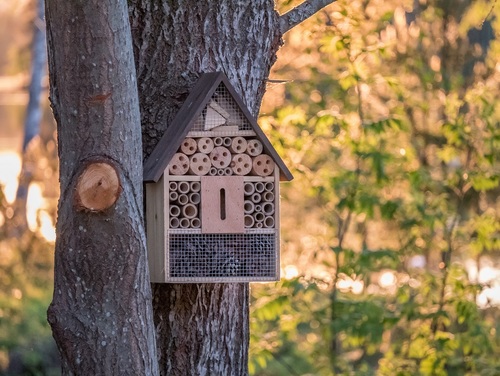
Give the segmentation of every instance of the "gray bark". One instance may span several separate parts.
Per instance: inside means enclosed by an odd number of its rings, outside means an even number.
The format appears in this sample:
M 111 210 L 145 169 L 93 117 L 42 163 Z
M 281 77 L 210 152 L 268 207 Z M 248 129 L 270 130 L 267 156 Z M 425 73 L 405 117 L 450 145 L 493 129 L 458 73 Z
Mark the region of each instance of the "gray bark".
M 143 132 L 143 141 L 145 156 L 149 155 L 189 92 L 200 72 L 223 71 L 241 96 L 253 115 L 257 116 L 270 69 L 276 58 L 276 52 L 282 43 L 279 25 L 279 16 L 274 9 L 274 2 L 269 0 L 237 1 L 220 0 L 207 2 L 180 1 L 159 3 L 142 0 L 133 0 L 129 3 L 136 61 Z M 153 301 L 161 375 L 244 375 L 248 374 L 249 314 L 249 295 L 248 284 L 203 284 L 181 285 L 156 284 L 153 288 Z
M 282 42 L 283 25 L 290 21 L 281 22 L 272 0 L 221 0 L 193 2 L 188 0 L 152 2 L 145 0 L 130 0 L 129 5 L 139 90 L 144 157 L 149 155 L 170 123 L 201 72 L 223 71 L 242 98 L 253 115 L 257 117 L 271 67 L 276 59 L 276 53 Z M 190 285 L 154 284 L 153 289 L 153 303 L 161 375 L 247 375 L 249 331 L 249 293 L 248 284 L 194 284 Z M 312 15 L 311 8 L 306 6 L 292 12 L 294 25 L 290 24 L 288 29 Z M 317 1 L 312 0 L 314 9 L 318 10 Z M 323 6 L 334 1 L 322 1 Z
M 284 34 L 295 26 L 304 21 L 328 5 L 336 1 L 337 0 L 308 0 L 310 1 L 305 1 L 298 6 L 281 16 L 280 21 L 280 28 L 282 33 Z
M 50 98 L 57 124 L 60 165 L 60 198 L 58 210 L 54 297 L 47 314 L 61 355 L 64 375 L 156 375 L 158 371 L 152 322 L 151 295 L 146 257 L 142 202 L 142 157 L 139 109 L 129 23 L 126 2 L 106 0 L 65 1 L 47 0 L 46 6 L 49 54 Z M 74 191 L 80 171 L 93 161 L 100 161 L 113 166 L 117 170 L 121 186 L 119 199 L 111 208 L 98 212 L 81 210 L 75 203 Z
M 128 0 L 136 67 L 134 71 L 129 27 L 124 3 L 110 0 L 70 1 L 47 0 L 48 41 L 52 107 L 58 124 L 61 196 L 58 211 L 54 298 L 49 310 L 49 321 L 62 356 L 63 373 L 67 375 L 155 375 L 159 372 L 164 375 L 247 375 L 249 331 L 248 315 L 249 295 L 248 284 L 229 284 L 153 285 L 154 322 L 146 261 L 142 206 L 142 159 L 149 155 L 181 105 L 201 72 L 224 71 L 254 116 L 258 114 L 269 72 L 281 44 L 282 28 L 272 0 L 215 0 L 211 2 Z M 111 166 L 117 171 L 121 185 L 117 202 L 109 209 L 94 211 L 75 198 L 75 189 L 81 188 L 82 173 L 93 162 Z M 155 328 L 160 357 L 156 359 Z

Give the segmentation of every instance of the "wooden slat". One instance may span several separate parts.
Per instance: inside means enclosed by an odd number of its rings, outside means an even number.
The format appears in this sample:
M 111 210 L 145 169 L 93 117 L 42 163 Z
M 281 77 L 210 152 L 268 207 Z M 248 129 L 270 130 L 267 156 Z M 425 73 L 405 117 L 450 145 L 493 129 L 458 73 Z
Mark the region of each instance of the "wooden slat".
M 216 177 L 201 177 L 201 194 L 202 200 L 201 205 L 202 227 L 202 233 L 227 233 L 245 233 L 244 222 L 244 211 L 243 207 L 244 197 L 243 187 L 244 181 L 243 177 L 237 176 L 220 176 Z M 224 190 L 225 202 L 221 202 L 220 190 Z M 223 205 L 225 218 L 221 217 L 222 207 Z
M 164 179 L 162 178 L 157 184 L 146 184 L 146 223 L 147 241 L 148 259 L 151 282 L 165 282 L 165 243 L 166 239 L 165 235 L 165 221 L 169 221 L 167 212 L 165 212 L 165 200 Z
M 281 247 L 280 240 L 280 197 L 280 185 L 279 187 L 280 172 L 276 169 L 274 173 L 275 181 L 274 188 L 275 200 L 274 205 L 275 203 L 275 211 L 274 215 L 276 234 L 276 280 L 279 281 L 280 279 L 280 245 Z

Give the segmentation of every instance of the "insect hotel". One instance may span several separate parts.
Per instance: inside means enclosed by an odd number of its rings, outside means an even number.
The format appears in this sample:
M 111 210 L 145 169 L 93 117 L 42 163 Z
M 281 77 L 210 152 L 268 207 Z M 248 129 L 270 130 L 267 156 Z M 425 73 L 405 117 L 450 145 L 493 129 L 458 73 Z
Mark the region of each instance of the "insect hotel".
M 201 76 L 172 122 L 144 165 L 144 180 L 146 184 L 146 220 L 148 255 L 151 281 L 176 283 L 273 281 L 279 278 L 279 180 L 292 180 L 292 175 L 266 137 L 223 73 L 208 73 Z

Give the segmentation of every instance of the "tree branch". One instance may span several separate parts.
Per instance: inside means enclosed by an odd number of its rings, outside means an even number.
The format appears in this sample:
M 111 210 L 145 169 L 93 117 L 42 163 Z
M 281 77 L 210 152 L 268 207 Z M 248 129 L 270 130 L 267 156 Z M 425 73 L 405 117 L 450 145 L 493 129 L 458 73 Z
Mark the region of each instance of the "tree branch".
M 304 21 L 316 13 L 323 8 L 337 0 L 305 0 L 305 1 L 280 17 L 280 30 L 282 34 L 284 34 L 291 29 L 300 23 Z

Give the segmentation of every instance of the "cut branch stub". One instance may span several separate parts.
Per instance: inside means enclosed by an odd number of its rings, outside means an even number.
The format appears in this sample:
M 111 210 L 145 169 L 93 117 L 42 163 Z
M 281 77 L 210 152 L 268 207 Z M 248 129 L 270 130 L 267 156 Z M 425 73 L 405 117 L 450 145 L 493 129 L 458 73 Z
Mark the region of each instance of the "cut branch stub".
M 121 193 L 121 185 L 119 177 L 115 167 L 108 163 L 104 162 L 95 162 L 88 164 L 78 178 L 75 194 L 75 203 L 78 210 L 86 210 L 96 212 L 104 211 L 114 205 Z

